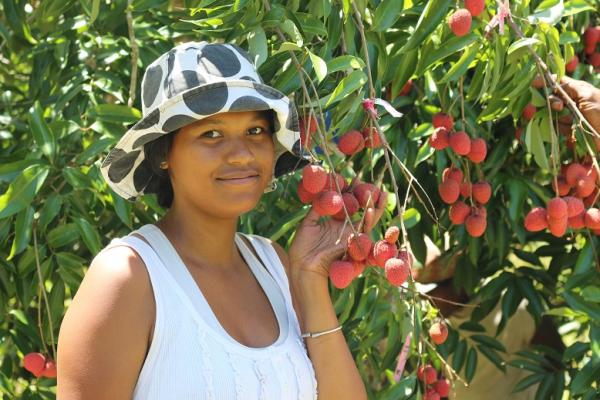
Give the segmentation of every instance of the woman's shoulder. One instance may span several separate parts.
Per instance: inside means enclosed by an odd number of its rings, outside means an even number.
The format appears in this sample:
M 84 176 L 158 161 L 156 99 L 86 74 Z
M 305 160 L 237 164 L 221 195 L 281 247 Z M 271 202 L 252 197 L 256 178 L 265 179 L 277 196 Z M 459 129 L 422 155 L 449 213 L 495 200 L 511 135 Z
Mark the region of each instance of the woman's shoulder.
M 289 260 L 287 252 L 280 244 L 274 241 L 269 238 L 259 235 L 255 234 L 244 234 L 254 238 L 262 242 L 265 246 L 269 246 L 273 248 L 278 256 L 287 273 L 289 268 Z

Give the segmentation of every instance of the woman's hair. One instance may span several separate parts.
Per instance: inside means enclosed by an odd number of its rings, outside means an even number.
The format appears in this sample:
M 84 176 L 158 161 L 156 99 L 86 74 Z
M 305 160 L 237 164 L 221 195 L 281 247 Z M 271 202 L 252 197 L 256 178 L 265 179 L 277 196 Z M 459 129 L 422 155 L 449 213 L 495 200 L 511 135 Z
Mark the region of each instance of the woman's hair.
M 170 208 L 174 197 L 174 193 L 169 174 L 167 169 L 160 168 L 161 162 L 166 161 L 175 135 L 180 130 L 176 130 L 145 144 L 144 147 L 145 158 L 150 165 L 153 175 L 150 182 L 144 191 L 147 193 L 156 193 L 158 204 L 164 208 Z M 274 124 L 275 112 L 272 110 L 265 110 L 263 113 L 269 121 L 271 134 L 274 134 Z

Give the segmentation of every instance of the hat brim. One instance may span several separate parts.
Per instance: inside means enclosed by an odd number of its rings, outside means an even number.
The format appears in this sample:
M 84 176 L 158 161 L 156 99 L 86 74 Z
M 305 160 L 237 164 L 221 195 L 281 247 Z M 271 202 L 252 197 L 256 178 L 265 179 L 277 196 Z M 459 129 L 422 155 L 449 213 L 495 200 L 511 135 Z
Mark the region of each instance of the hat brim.
M 219 113 L 228 112 L 273 110 L 275 114 L 273 135 L 277 138 L 275 145 L 275 177 L 291 171 L 296 166 L 301 167 L 307 163 L 310 157 L 300 144 L 300 139 L 298 115 L 293 104 L 287 96 L 272 87 L 252 81 L 244 80 L 231 80 L 202 85 L 183 92 L 165 101 L 143 118 L 124 134 L 102 163 L 101 173 L 112 189 L 121 196 L 129 200 L 133 200 L 143 194 L 154 174 L 144 155 L 143 146 L 148 143 L 191 123 Z

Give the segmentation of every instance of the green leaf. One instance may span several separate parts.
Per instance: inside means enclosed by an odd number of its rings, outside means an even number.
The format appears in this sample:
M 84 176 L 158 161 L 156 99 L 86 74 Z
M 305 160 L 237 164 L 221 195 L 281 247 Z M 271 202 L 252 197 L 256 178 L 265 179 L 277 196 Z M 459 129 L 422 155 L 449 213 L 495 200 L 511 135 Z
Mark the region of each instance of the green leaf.
M 570 390 L 572 395 L 582 394 L 589 388 L 593 381 L 597 379 L 600 374 L 600 364 L 594 360 L 590 360 L 583 368 L 578 371 L 572 381 L 570 386 Z
M 132 226 L 132 203 L 126 200 L 120 196 L 111 191 L 111 197 L 113 201 L 113 205 L 116 213 L 120 220 L 127 226 L 131 228 Z
M 574 15 L 582 12 L 589 11 L 595 11 L 595 8 L 588 2 L 584 0 L 573 0 L 565 2 L 564 8 L 563 17 Z
M 539 374 L 535 374 L 529 375 L 518 382 L 515 386 L 512 391 L 512 393 L 515 393 L 520 392 L 533 385 L 543 380 L 546 374 L 544 373 L 537 373 Z
M 138 121 L 142 116 L 140 111 L 135 108 L 116 104 L 100 104 L 88 110 L 88 116 L 105 122 L 122 123 L 133 123 Z
M 404 221 L 405 227 L 407 229 L 409 229 L 416 225 L 421 219 L 421 216 L 419 212 L 416 208 L 409 208 L 404 211 L 404 212 L 402 216 Z
M 588 240 L 582 249 L 579 251 L 576 263 L 575 264 L 573 272 L 574 275 L 583 273 L 588 272 L 592 269 L 594 260 L 593 247 L 592 243 Z
M 278 54 L 282 52 L 292 51 L 296 51 L 303 52 L 303 48 L 294 43 L 290 42 L 285 42 L 280 45 L 280 47 L 272 54 Z
M 476 335 L 471 335 L 470 338 L 475 341 L 488 347 L 495 349 L 499 351 L 506 352 L 506 348 L 497 340 L 489 336 L 478 334 L 474 334 Z
M 48 232 L 46 236 L 46 240 L 49 246 L 55 249 L 62 247 L 75 241 L 79 239 L 79 234 L 77 226 L 73 223 L 66 223 L 68 224 L 60 225 Z
M 34 208 L 29 206 L 18 213 L 15 223 L 15 234 L 9 255 L 6 260 L 11 260 L 16 255 L 22 252 L 30 242 L 34 215 Z
M 9 185 L 8 189 L 4 194 L 0 196 L 0 218 L 5 218 L 20 211 L 30 205 L 43 184 L 47 176 L 49 171 L 47 167 L 34 165 L 27 168 Z
M 559 43 L 560 45 L 571 44 L 575 44 L 579 43 L 581 39 L 577 32 L 569 31 L 564 32 L 560 33 L 559 39 Z
M 365 62 L 360 58 L 355 56 L 349 55 L 343 55 L 332 59 L 328 61 L 326 65 L 327 73 L 329 74 L 340 71 L 345 71 L 349 69 L 360 69 L 365 68 Z
M 478 345 L 477 347 L 478 351 L 482 354 L 498 368 L 498 369 L 502 371 L 506 371 L 505 363 L 495 350 L 486 346 L 487 345 Z
M 40 103 L 36 100 L 33 106 L 29 109 L 28 116 L 28 121 L 32 134 L 37 145 L 42 151 L 42 152 L 48 159 L 53 160 L 56 152 L 56 142 L 53 134 L 46 123 L 43 117 L 43 112 Z
M 49 223 L 56 217 L 59 215 L 59 212 L 62 205 L 62 197 L 55 193 L 53 193 L 45 199 L 44 204 L 40 211 L 40 215 L 38 225 L 41 231 L 44 231 Z
M 84 242 L 88 248 L 93 254 L 97 254 L 101 249 L 101 242 L 100 237 L 96 229 L 90 222 L 83 218 L 76 218 L 74 221 Z
M 374 15 L 372 24 L 371 29 L 376 32 L 381 32 L 385 31 L 389 28 L 396 22 L 400 15 L 403 7 L 403 1 L 393 0 L 383 0 L 378 5 Z
M 418 49 L 414 49 L 405 52 L 401 50 L 398 55 L 392 58 L 392 64 L 397 66 L 396 72 L 392 84 L 392 97 L 396 97 L 414 73 L 419 59 L 418 56 L 419 52 Z
M 553 25 L 560 21 L 563 16 L 564 12 L 564 5 L 563 0 L 559 0 L 558 2 L 552 1 L 555 5 L 546 8 L 543 4 L 538 7 L 533 15 L 529 15 L 528 19 L 530 23 L 535 24 L 542 22 L 549 25 Z M 549 3 L 547 0 L 543 3 Z
M 355 70 L 343 79 L 339 83 L 330 96 L 328 96 L 325 106 L 327 107 L 336 102 L 341 100 L 350 94 L 357 91 L 362 88 L 367 81 L 367 78 L 364 72 L 360 70 Z
M 416 75 L 421 75 L 431 66 L 437 62 L 453 54 L 462 50 L 477 40 L 478 36 L 473 33 L 470 33 L 464 36 L 452 36 L 446 41 L 442 43 L 432 52 L 426 54 L 422 57 L 417 70 Z
M 546 154 L 546 150 L 543 143 L 542 133 L 539 125 L 535 121 L 531 121 L 527 126 L 525 136 L 525 141 L 528 151 L 532 153 L 537 164 L 543 169 L 548 170 L 549 168 L 549 164 L 548 159 Z
M 452 366 L 455 371 L 460 372 L 461 369 L 464 363 L 467 352 L 467 347 L 466 340 L 464 339 L 459 341 L 455 350 L 453 354 Z
M 517 50 L 528 47 L 529 45 L 533 46 L 533 45 L 541 43 L 542 42 L 538 39 L 534 38 L 523 38 L 516 41 L 510 45 L 507 51 L 507 55 L 511 55 L 517 51 Z
M 445 83 L 456 80 L 460 77 L 464 75 L 471 64 L 477 55 L 479 51 L 479 43 L 477 42 L 469 46 L 464 52 L 460 59 L 450 68 L 446 74 L 440 81 L 440 83 Z
M 254 57 L 254 63 L 257 68 L 264 63 L 268 56 L 268 48 L 266 35 L 261 26 L 256 26 L 248 35 L 249 51 Z
M 591 302 L 600 303 L 600 288 L 595 286 L 586 286 L 581 292 L 582 297 L 587 301 Z
M 473 347 L 471 348 L 470 348 L 467 355 L 467 359 L 465 369 L 465 377 L 467 382 L 470 382 L 474 376 L 476 370 L 477 364 L 477 350 Z
M 270 238 L 271 240 L 276 241 L 288 232 L 296 227 L 296 225 L 299 221 L 305 217 L 309 210 L 308 206 L 298 209 L 294 214 L 286 214 L 279 220 L 274 224 L 275 230 L 265 235 L 265 236 Z
M 327 73 L 327 65 L 324 60 L 309 50 L 307 48 L 307 51 L 311 60 L 313 65 L 313 69 L 314 69 L 319 83 L 326 77 Z
M 400 51 L 403 52 L 417 48 L 441 23 L 446 14 L 451 2 L 450 0 L 429 0 L 426 4 L 424 9 L 418 21 L 414 31 L 407 42 Z

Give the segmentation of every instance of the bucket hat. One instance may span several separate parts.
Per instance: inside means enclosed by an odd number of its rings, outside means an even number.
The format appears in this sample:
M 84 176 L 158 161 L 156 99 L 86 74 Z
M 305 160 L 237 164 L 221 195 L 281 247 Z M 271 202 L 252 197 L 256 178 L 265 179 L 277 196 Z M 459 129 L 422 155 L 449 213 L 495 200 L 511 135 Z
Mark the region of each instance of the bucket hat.
M 248 53 L 235 44 L 216 44 L 205 42 L 186 42 L 178 45 L 162 55 L 148 66 L 143 76 L 141 89 L 142 119 L 133 125 L 123 136 L 102 162 L 100 170 L 102 175 L 112 189 L 123 198 L 132 201 L 143 194 L 152 191 L 152 182 L 155 175 L 144 153 L 144 145 L 189 124 L 218 113 L 228 112 L 274 110 L 275 164 L 273 173 L 274 179 L 309 163 L 310 155 L 300 144 L 300 132 L 297 112 L 291 99 L 272 87 L 265 85 Z

